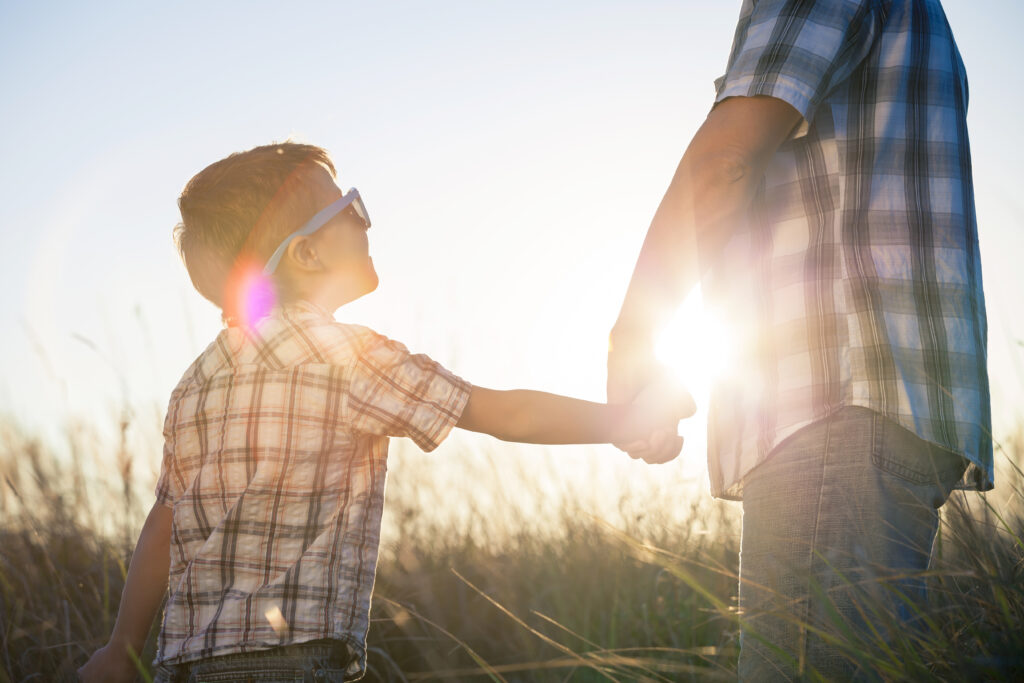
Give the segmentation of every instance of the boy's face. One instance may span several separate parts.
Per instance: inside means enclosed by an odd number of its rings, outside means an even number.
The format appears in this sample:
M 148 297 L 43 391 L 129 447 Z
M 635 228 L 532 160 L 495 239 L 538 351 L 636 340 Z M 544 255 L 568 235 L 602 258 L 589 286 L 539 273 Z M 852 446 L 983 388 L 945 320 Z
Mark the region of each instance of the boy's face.
M 350 209 L 346 209 L 335 216 L 309 237 L 321 269 L 317 271 L 318 287 L 330 305 L 340 306 L 375 290 L 379 281 L 369 251 L 366 224 Z M 314 191 L 319 206 L 324 207 L 339 199 L 343 193 L 326 170 L 321 169 L 316 175 Z

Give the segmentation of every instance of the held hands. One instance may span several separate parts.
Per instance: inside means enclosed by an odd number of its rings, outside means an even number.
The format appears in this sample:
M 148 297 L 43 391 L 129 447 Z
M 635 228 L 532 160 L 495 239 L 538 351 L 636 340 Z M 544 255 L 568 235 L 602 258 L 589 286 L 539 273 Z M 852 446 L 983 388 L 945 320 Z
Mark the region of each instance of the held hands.
M 608 358 L 607 397 L 609 404 L 630 404 L 631 419 L 636 420 L 636 427 L 647 427 L 638 434 L 613 444 L 635 459 L 641 459 L 650 464 L 664 463 L 674 458 L 681 452 L 682 438 L 677 435 L 678 420 L 694 415 L 695 405 L 691 395 L 681 386 L 670 379 L 670 373 L 654 360 L 653 347 L 648 335 L 635 335 L 613 332 Z
M 679 455 L 683 442 L 677 431 L 679 421 L 694 414 L 695 404 L 690 393 L 666 372 L 662 372 L 642 389 L 629 406 L 622 440 L 613 444 L 634 459 L 641 459 L 650 464 L 666 463 Z

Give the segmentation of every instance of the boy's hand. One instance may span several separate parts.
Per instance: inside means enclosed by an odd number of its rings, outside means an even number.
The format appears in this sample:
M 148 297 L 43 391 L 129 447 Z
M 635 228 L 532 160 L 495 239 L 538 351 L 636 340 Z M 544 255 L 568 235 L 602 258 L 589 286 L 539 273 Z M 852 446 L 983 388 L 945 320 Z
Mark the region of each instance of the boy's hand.
M 626 444 L 613 444 L 628 454 L 631 458 L 641 460 L 649 464 L 660 464 L 670 461 L 680 454 L 683 443 L 683 437 L 679 436 L 674 428 L 656 431 L 647 439 Z
M 117 646 L 109 643 L 95 652 L 86 664 L 77 670 L 79 680 L 83 683 L 102 683 L 106 682 L 119 683 L 130 683 L 136 680 L 138 671 L 128 654 L 125 646 Z
M 656 380 L 648 384 L 637 396 L 630 407 L 629 424 L 626 431 L 638 430 L 642 437 L 626 440 L 614 444 L 635 459 L 641 459 L 650 464 L 659 464 L 671 460 L 680 453 L 683 440 L 677 433 L 677 425 L 680 419 L 692 416 L 696 409 L 692 396 L 666 372 L 660 372 Z

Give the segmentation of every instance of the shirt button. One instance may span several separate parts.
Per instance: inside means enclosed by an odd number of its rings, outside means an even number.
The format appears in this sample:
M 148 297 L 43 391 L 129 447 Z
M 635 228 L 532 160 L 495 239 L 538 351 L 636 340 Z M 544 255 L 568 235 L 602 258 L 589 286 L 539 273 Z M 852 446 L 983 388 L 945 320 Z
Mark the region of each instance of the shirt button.
M 318 668 L 314 670 L 313 675 L 315 681 L 326 681 L 326 672 L 323 670 Z

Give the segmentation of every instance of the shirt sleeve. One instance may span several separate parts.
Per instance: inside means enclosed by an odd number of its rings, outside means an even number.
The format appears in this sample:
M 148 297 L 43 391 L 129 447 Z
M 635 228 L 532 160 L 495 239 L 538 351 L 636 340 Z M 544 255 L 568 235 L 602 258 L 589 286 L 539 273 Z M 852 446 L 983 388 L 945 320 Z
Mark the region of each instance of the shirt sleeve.
M 356 431 L 378 435 L 410 437 L 421 449 L 429 452 L 439 445 L 459 419 L 469 396 L 471 385 L 425 355 L 411 353 L 400 343 L 366 330 L 364 342 L 350 364 L 345 401 L 345 419 Z
M 864 60 L 881 30 L 882 17 L 876 0 L 748 0 L 741 13 L 726 74 L 716 81 L 716 104 L 729 97 L 766 95 L 780 99 L 792 105 L 807 122 L 812 122 L 817 108 L 832 90 L 847 79 Z

